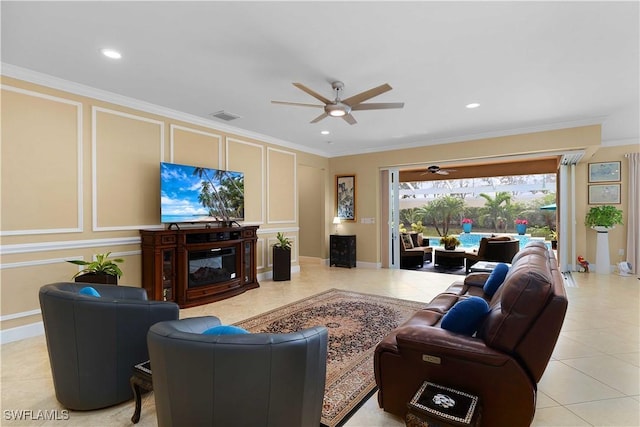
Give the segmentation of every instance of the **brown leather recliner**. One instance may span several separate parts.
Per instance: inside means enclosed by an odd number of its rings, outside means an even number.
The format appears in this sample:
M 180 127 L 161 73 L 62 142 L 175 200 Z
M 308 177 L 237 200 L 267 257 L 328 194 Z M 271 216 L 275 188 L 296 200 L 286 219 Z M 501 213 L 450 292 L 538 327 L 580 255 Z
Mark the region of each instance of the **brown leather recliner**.
M 552 251 L 533 244 L 518 253 L 503 283 L 491 298 L 483 293 L 482 286 L 488 273 L 474 273 L 461 282 L 454 283 L 446 292 L 435 297 L 430 304 L 392 332 L 379 343 L 375 351 L 374 364 L 379 404 L 385 411 L 405 417 L 408 403 L 423 382 L 428 381 L 479 396 L 480 426 L 529 426 L 534 416 L 537 385 L 549 361 L 563 322 L 567 306 L 567 301 L 562 278 Z M 441 319 L 451 306 L 469 295 L 481 296 L 489 301 L 490 310 L 475 336 L 471 337 L 451 332 L 440 327 Z

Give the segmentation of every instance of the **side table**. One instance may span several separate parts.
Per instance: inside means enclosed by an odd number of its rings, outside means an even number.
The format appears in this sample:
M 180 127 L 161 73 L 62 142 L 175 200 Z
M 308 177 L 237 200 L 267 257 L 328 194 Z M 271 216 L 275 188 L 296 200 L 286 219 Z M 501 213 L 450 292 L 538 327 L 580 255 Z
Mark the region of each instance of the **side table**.
M 142 390 L 147 391 L 152 391 L 153 389 L 151 365 L 149 360 L 138 364 L 133 367 L 133 374 L 130 379 L 130 383 L 133 391 L 135 402 L 135 410 L 133 415 L 130 420 L 135 424 L 139 422 L 141 413 L 141 396 Z

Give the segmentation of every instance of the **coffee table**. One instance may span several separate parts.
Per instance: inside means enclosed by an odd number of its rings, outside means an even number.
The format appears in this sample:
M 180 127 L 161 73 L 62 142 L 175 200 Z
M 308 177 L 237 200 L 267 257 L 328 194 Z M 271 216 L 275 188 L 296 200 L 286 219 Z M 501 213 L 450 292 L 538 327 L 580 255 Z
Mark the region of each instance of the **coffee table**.
M 466 254 L 465 250 L 461 249 L 447 250 L 440 248 L 436 248 L 434 251 L 434 266 L 453 267 L 464 267 L 466 260 Z
M 152 391 L 153 389 L 151 365 L 149 360 L 138 364 L 133 367 L 133 374 L 130 379 L 130 383 L 133 391 L 135 402 L 135 410 L 131 420 L 133 424 L 139 423 L 141 411 L 141 396 L 142 390 L 147 391 Z

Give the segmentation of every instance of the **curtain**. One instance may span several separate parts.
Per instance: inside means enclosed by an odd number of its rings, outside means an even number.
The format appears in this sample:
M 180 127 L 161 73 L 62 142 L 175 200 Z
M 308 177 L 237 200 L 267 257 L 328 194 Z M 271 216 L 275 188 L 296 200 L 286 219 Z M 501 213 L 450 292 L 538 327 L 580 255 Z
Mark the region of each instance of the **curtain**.
M 633 272 L 637 274 L 640 272 L 640 198 L 640 153 L 631 153 L 626 156 L 628 158 L 629 166 L 628 206 L 627 221 L 627 262 L 632 263 Z

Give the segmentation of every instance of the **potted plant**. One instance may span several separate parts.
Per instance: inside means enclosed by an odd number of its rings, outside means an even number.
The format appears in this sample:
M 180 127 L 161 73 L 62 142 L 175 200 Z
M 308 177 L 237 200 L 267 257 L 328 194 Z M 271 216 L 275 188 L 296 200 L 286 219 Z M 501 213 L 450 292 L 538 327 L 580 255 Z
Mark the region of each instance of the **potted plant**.
M 515 223 L 516 230 L 519 235 L 524 235 L 526 232 L 528 221 L 525 219 L 517 219 L 516 218 Z
M 117 285 L 119 279 L 123 274 L 120 268 L 117 264 L 125 262 L 122 258 L 109 259 L 111 252 L 108 252 L 104 254 L 97 254 L 94 261 L 76 260 L 67 260 L 67 262 L 85 267 L 72 277 L 76 282 L 93 283 Z
M 469 218 L 463 218 L 461 222 L 462 224 L 462 226 L 463 232 L 468 233 L 470 233 L 472 229 L 473 220 Z
M 278 242 L 273 245 L 273 266 L 272 273 L 274 281 L 283 281 L 290 280 L 291 262 L 291 240 L 281 232 L 278 232 L 276 237 Z
M 611 205 L 595 206 L 590 208 L 585 217 L 585 225 L 586 225 L 597 231 L 596 250 L 596 273 L 601 274 L 610 274 L 610 260 L 608 235 L 608 231 L 614 228 L 618 224 L 622 224 L 622 211 Z
M 440 239 L 440 243 L 443 244 L 445 250 L 455 250 L 455 249 L 460 243 L 459 239 L 457 237 L 450 235 L 445 235 Z
M 585 217 L 585 225 L 589 226 L 597 231 L 607 231 L 613 228 L 618 224 L 622 224 L 622 210 L 610 205 L 603 205 L 601 206 L 595 206 L 590 208 Z M 599 230 L 595 227 L 603 227 L 607 230 Z
M 550 240 L 552 249 L 556 250 L 557 248 L 558 238 L 558 234 L 557 230 L 552 230 L 549 235 Z
M 411 225 L 412 233 L 410 233 L 413 243 L 415 247 L 422 246 L 423 238 L 423 233 L 425 229 L 424 225 L 421 223 L 411 223 Z

